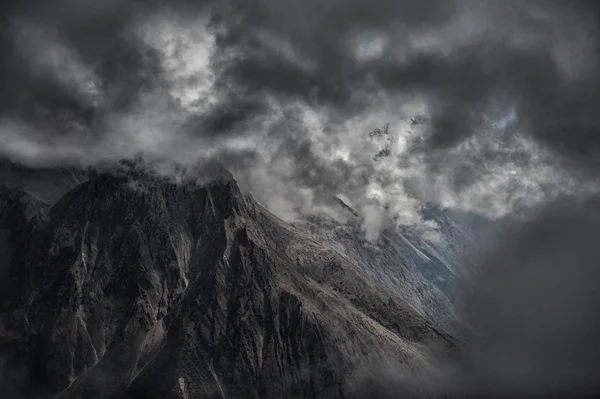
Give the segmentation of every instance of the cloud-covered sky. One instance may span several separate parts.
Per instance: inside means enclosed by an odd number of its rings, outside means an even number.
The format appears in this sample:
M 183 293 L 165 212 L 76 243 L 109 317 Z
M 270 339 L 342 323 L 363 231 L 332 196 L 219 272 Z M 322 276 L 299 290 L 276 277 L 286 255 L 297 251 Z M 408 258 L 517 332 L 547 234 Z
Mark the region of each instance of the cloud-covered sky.
M 419 207 L 422 200 L 495 218 L 518 214 L 558 196 L 587 194 L 595 191 L 600 139 L 599 23 L 600 9 L 594 1 L 388 0 L 352 0 L 140 1 L 31 0 L 3 3 L 0 44 L 0 156 L 31 166 L 97 165 L 139 155 L 149 160 L 190 164 L 205 159 L 218 160 L 234 173 L 241 184 L 278 215 L 290 219 L 312 211 L 332 194 L 342 197 L 374 221 L 382 219 L 376 209 L 385 209 L 399 224 L 421 226 Z M 389 123 L 389 135 L 370 138 L 368 132 Z M 425 114 L 427 122 L 415 124 L 410 118 Z M 389 156 L 373 159 L 383 149 L 389 150 Z

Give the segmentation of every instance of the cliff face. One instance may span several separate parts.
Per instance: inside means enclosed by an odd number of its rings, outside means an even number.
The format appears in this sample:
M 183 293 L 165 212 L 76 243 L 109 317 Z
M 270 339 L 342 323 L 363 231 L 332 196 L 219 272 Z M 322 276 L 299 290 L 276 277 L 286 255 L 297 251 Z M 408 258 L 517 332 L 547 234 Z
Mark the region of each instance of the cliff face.
M 0 198 L 0 225 L 11 253 L 6 280 L 12 289 L 3 293 L 0 326 L 0 351 L 27 370 L 27 384 L 59 398 L 317 398 L 359 397 L 354 385 L 363 371 L 379 361 L 393 361 L 413 369 L 428 368 L 427 345 L 432 343 L 446 351 L 458 345 L 454 339 L 435 327 L 398 296 L 367 276 L 335 250 L 276 218 L 240 192 L 236 182 L 225 172 L 218 179 L 203 184 L 191 181 L 175 184 L 152 177 L 98 176 L 69 191 L 44 215 L 12 192 Z M 35 209 L 34 216 L 22 209 Z

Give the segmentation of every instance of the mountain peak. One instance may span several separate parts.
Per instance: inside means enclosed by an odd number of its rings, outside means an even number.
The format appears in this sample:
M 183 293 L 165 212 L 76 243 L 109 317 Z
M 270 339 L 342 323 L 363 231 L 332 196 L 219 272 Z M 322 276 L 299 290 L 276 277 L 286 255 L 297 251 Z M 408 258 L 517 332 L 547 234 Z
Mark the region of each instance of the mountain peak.
M 198 207 L 202 204 L 226 218 L 233 212 L 245 213 L 249 211 L 252 200 L 243 194 L 233 176 L 225 168 L 211 167 L 200 167 L 192 171 L 187 171 L 178 178 L 171 175 L 161 175 L 151 170 L 140 168 L 99 173 L 67 193 L 51 208 L 51 219 L 59 219 L 65 216 L 73 217 L 78 214 L 81 219 L 88 219 L 93 215 L 103 215 L 107 217 L 116 217 L 115 222 L 129 220 L 134 217 L 152 217 L 159 218 L 165 215 L 183 217 L 185 212 L 203 212 Z

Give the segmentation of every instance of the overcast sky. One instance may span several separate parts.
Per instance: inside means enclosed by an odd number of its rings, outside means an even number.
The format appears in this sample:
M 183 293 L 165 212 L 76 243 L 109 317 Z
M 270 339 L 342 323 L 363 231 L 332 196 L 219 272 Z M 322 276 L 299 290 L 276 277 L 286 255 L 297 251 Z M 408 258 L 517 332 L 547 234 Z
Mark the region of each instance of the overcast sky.
M 32 0 L 3 3 L 0 45 L 0 156 L 31 166 L 95 165 L 141 154 L 147 160 L 189 164 L 208 159 L 219 161 L 232 171 L 243 187 L 288 221 L 317 209 L 321 198 L 331 194 L 340 196 L 368 216 L 385 207 L 398 224 L 422 226 L 418 210 L 422 200 L 495 218 L 524 212 L 560 195 L 586 195 L 597 190 L 600 115 L 599 40 L 599 9 L 595 1 L 361 0 L 132 1 Z M 368 132 L 389 123 L 389 135 L 370 138 Z M 410 120 L 424 114 L 428 121 L 417 125 Z M 387 148 L 390 155 L 374 159 L 374 155 Z

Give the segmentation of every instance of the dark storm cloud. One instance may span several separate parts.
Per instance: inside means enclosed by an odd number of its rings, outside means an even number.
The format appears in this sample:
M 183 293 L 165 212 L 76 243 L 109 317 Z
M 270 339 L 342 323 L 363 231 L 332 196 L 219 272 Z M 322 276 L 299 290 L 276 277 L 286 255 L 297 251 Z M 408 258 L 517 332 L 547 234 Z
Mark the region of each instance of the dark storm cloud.
M 235 83 L 238 89 L 254 93 L 262 92 L 330 104 L 350 115 L 368 106 L 374 94 L 381 91 L 391 94 L 409 92 L 425 96 L 430 106 L 432 129 L 426 148 L 446 148 L 476 133 L 474 129 L 481 126 L 480 114 L 494 112 L 497 107 L 515 107 L 519 127 L 568 156 L 584 158 L 586 162 L 593 162 L 599 144 L 597 108 L 600 103 L 600 79 L 592 71 L 598 60 L 598 23 L 593 17 L 599 13 L 594 2 L 502 2 L 436 1 L 407 2 L 382 0 L 377 2 L 308 1 L 300 4 L 279 1 L 247 2 L 232 10 L 237 17 L 218 39 L 219 46 L 237 53 L 232 62 L 222 65 L 221 79 Z M 458 34 L 469 26 L 454 26 L 458 18 L 472 14 L 473 22 L 490 25 L 479 34 L 456 43 L 442 37 L 435 51 L 420 47 L 410 40 L 424 32 L 441 31 L 447 25 Z M 395 44 L 365 62 L 358 62 L 352 42 L 353 38 L 365 40 L 378 34 L 389 39 Z M 562 55 L 559 46 L 568 46 L 569 39 L 576 48 L 584 41 L 590 44 Z M 585 71 L 568 71 L 570 63 Z M 405 55 L 398 57 L 398 51 L 405 51 Z
M 50 3 L 32 0 L 4 5 L 0 73 L 3 89 L 0 104 L 3 109 L 31 115 L 36 106 L 56 110 L 69 110 L 86 115 L 94 112 L 92 104 L 87 104 L 50 76 L 34 71 L 31 61 L 22 51 L 23 44 L 15 33 L 20 24 L 29 24 L 55 33 L 98 77 L 101 88 L 115 108 L 126 107 L 140 91 L 161 83 L 162 71 L 157 54 L 131 35 L 130 26 L 146 13 L 167 7 L 186 12 L 206 7 L 218 32 L 214 65 L 222 89 L 235 94 L 225 97 L 204 129 L 218 131 L 263 111 L 240 103 L 239 96 L 255 96 L 259 93 L 330 104 L 349 113 L 366 108 L 376 92 L 424 94 L 431 106 L 433 132 L 430 142 L 433 146 L 448 146 L 473 133 L 479 112 L 486 112 L 495 102 L 516 104 L 519 123 L 537 136 L 558 148 L 577 154 L 595 153 L 597 132 L 596 106 L 599 102 L 600 82 L 594 73 L 569 79 L 557 63 L 553 40 L 581 25 L 574 39 L 596 40 L 598 26 L 590 15 L 599 13 L 594 2 L 488 2 L 427 0 L 418 2 L 383 0 L 372 2 L 339 0 L 294 2 L 276 0 L 239 2 L 235 1 L 210 6 L 205 2 L 157 2 L 111 1 L 100 4 L 67 0 Z M 492 28 L 458 43 L 440 41 L 443 51 L 430 51 L 415 45 L 414 37 L 449 26 L 457 31 L 456 20 L 471 13 L 475 23 L 489 24 Z M 364 61 L 357 60 L 356 42 L 379 36 L 392 40 L 393 45 Z M 515 29 L 515 34 L 545 36 L 547 40 L 519 46 L 506 32 L 495 28 L 502 25 Z M 594 64 L 597 53 L 579 54 L 576 63 Z
M 518 161 L 512 152 L 482 145 L 467 153 L 452 152 L 462 142 L 480 134 L 485 115 L 503 118 L 511 109 L 515 116 L 510 131 L 523 130 L 577 165 L 591 166 L 596 155 L 596 108 L 600 88 L 594 72 L 597 65 L 597 8 L 593 2 L 440 0 L 412 1 L 381 0 L 235 1 L 110 1 L 100 4 L 70 0 L 49 3 L 32 0 L 6 4 L 1 34 L 0 99 L 2 154 L 29 164 L 91 163 L 143 153 L 185 163 L 198 156 L 224 156 L 230 169 L 265 168 L 252 162 L 291 161 L 291 169 L 281 178 L 314 191 L 336 191 L 363 198 L 369 185 L 375 181 L 385 189 L 404 176 L 376 167 L 371 157 L 382 148 L 371 149 L 359 136 L 380 125 L 412 116 L 389 105 L 412 101 L 424 104 L 430 120 L 419 141 L 408 143 L 410 153 L 398 162 L 398 170 L 408 166 L 427 180 L 443 180 L 448 192 L 486 191 L 485 187 L 472 188 L 498 171 L 505 181 L 504 165 L 513 164 L 535 175 L 541 169 L 527 163 L 538 158 L 535 154 Z M 205 30 L 206 77 L 186 71 L 186 64 L 198 63 L 187 51 L 199 40 L 190 33 Z M 224 148 L 236 139 L 271 143 L 264 148 Z M 348 131 L 347 120 L 369 119 L 364 132 Z M 307 126 L 306 108 L 317 115 L 318 125 Z M 205 79 L 207 91 L 193 96 L 197 83 Z M 345 147 L 346 156 L 336 155 L 336 147 Z M 384 119 L 371 122 L 370 115 L 377 113 Z M 163 18 L 169 26 L 165 33 L 160 25 Z M 314 131 L 323 132 L 315 144 Z M 420 170 L 413 169 L 416 163 L 427 165 Z M 513 183 L 498 183 L 512 190 Z M 180 30 L 169 39 L 169 30 Z M 264 169 L 262 178 L 273 172 Z M 241 157 L 230 156 L 239 150 Z
M 217 33 L 213 67 L 217 77 L 216 90 L 224 93 L 218 105 L 201 124 L 205 133 L 229 131 L 232 127 L 269 111 L 255 104 L 261 94 L 287 99 L 301 99 L 313 104 L 329 104 L 348 115 L 364 110 L 379 91 L 390 94 L 412 93 L 424 96 L 430 107 L 432 126 L 427 148 L 448 147 L 473 134 L 479 123 L 478 115 L 499 107 L 515 105 L 519 125 L 557 149 L 576 156 L 596 154 L 598 143 L 596 108 L 600 101 L 600 83 L 595 73 L 568 77 L 556 58 L 572 56 L 555 54 L 555 41 L 575 30 L 573 40 L 591 40 L 595 45 L 598 26 L 590 16 L 599 8 L 590 2 L 490 2 L 429 0 L 425 1 L 307 1 L 300 3 L 276 0 L 212 4 L 181 1 L 172 3 L 160 2 L 109 1 L 101 4 L 64 0 L 52 3 L 31 0 L 5 5 L 2 35 L 2 60 L 0 78 L 4 89 L 0 101 L 1 109 L 31 118 L 39 108 L 64 114 L 68 110 L 88 123 L 99 113 L 126 109 L 142 91 L 166 84 L 158 53 L 131 35 L 131 25 L 150 12 L 166 8 L 187 12 L 205 8 Z M 46 71 L 36 71 L 28 54 L 23 54 L 21 38 L 16 32 L 23 23 L 54 33 L 97 76 L 99 88 L 105 96 L 104 107 L 84 100 Z M 438 36 L 435 50 L 418 45 L 417 39 L 428 32 L 462 36 L 460 23 L 490 25 L 480 33 L 457 42 Z M 356 52 L 378 37 L 390 42 L 378 53 L 361 60 Z M 596 47 L 571 62 L 593 66 L 597 60 Z M 518 35 L 535 37 L 530 44 L 515 44 Z
M 222 105 L 215 108 L 206 114 L 196 117 L 191 117 L 187 123 L 188 128 L 192 131 L 200 132 L 204 136 L 213 136 L 230 133 L 235 126 L 240 130 L 241 125 L 247 124 L 258 115 L 268 112 L 268 107 L 260 98 L 256 99 L 251 98 L 254 96 L 247 96 L 250 98 L 239 98 L 239 95 L 236 99 L 229 97 L 225 102 L 225 106 Z
M 34 1 L 10 2 L 4 5 L 1 44 L 2 60 L 0 77 L 3 89 L 0 99 L 3 112 L 11 111 L 30 117 L 35 111 L 35 107 L 49 108 L 53 111 L 60 110 L 68 110 L 85 111 L 91 104 L 81 104 L 79 99 L 72 93 L 67 91 L 53 76 L 49 76 L 48 71 L 39 71 L 35 69 L 34 61 L 30 59 L 30 54 L 24 54 L 25 47 L 36 43 L 23 43 L 28 38 L 18 34 L 30 27 L 46 29 L 39 35 L 55 34 L 58 39 L 67 41 L 92 68 L 106 56 L 113 55 L 110 60 L 115 62 L 114 66 L 102 65 L 99 72 L 107 78 L 113 78 L 119 67 L 119 61 L 127 63 L 126 68 L 135 69 L 136 60 L 128 52 L 136 50 L 135 46 L 125 50 L 125 41 L 117 40 L 130 16 L 131 4 L 115 2 L 107 2 L 105 6 L 98 6 L 87 9 L 78 3 L 71 1 L 63 1 L 51 4 L 47 2 Z M 46 50 L 40 43 L 40 48 L 31 50 L 42 52 Z M 114 45 L 121 47 L 113 50 Z
M 419 31 L 447 22 L 452 17 L 455 6 L 455 1 L 429 1 L 419 2 L 382 0 L 372 3 L 357 1 L 310 1 L 299 3 L 270 0 L 235 3 L 229 16 L 234 22 L 223 19 L 228 28 L 218 37 L 218 46 L 240 54 L 231 63 L 224 65 L 222 79 L 236 83 L 245 90 L 260 91 L 301 98 L 306 100 L 331 102 L 340 107 L 365 104 L 354 104 L 354 92 L 364 88 L 366 78 L 373 73 L 373 66 L 363 67 L 356 65 L 349 42 L 353 35 L 360 35 L 391 31 L 407 34 L 414 30 Z
M 45 129 L 50 131 L 54 124 L 65 130 L 65 121 L 72 120 L 89 127 L 101 122 L 106 116 L 116 112 L 127 112 L 138 100 L 140 95 L 149 91 L 168 88 L 159 53 L 137 37 L 134 32 L 135 24 L 145 18 L 147 14 L 162 6 L 159 2 L 141 2 L 130 0 L 110 0 L 101 2 L 68 0 L 51 2 L 30 0 L 4 2 L 2 8 L 3 23 L 0 32 L 0 113 L 4 116 L 23 119 L 28 123 L 46 123 Z M 77 72 L 88 75 L 79 78 Z M 179 6 L 174 1 L 171 6 Z

